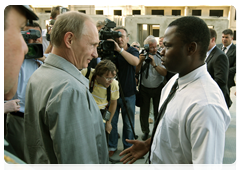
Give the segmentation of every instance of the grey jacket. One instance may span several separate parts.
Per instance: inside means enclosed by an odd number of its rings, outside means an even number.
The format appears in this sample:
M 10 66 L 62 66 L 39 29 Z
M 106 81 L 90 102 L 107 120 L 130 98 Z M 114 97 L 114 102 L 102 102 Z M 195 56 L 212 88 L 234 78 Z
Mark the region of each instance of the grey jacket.
M 46 163 L 57 164 L 103 164 L 108 163 L 108 152 L 104 126 L 102 120 L 101 114 L 96 103 L 88 89 L 88 81 L 75 66 L 63 58 L 53 54 L 50 54 L 43 65 L 36 71 L 34 73 L 29 80 L 26 92 L 26 102 L 24 122 L 25 130 L 26 155 L 25 153 L 27 163 L 36 164 Z

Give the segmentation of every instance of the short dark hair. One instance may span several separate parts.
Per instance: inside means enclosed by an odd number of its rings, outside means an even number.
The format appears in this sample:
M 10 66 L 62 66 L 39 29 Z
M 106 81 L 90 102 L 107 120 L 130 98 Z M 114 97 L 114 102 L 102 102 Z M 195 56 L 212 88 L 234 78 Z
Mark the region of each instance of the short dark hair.
M 186 43 L 196 42 L 201 47 L 200 50 L 200 55 L 203 57 L 200 59 L 204 59 L 206 57 L 206 53 L 209 45 L 210 39 L 210 35 L 209 30 L 205 22 L 201 19 L 197 17 L 191 16 L 186 16 L 177 19 L 170 23 L 168 27 L 175 26 L 177 26 L 176 33 L 178 33 L 181 37 L 183 42 Z
M 227 29 L 222 32 L 222 33 L 226 35 L 229 34 L 232 36 L 233 36 L 233 31 L 231 29 Z
M 209 28 L 210 38 L 213 38 L 214 36 L 215 40 L 216 42 L 217 36 L 216 31 L 213 29 Z
M 97 76 L 95 75 L 101 76 L 105 74 L 107 72 L 111 72 L 113 75 L 115 71 L 116 73 L 117 71 L 117 69 L 114 63 L 110 60 L 105 59 L 103 60 L 97 64 L 93 73 L 93 75 Z
M 127 29 L 123 26 L 117 26 L 119 27 L 115 27 L 113 30 L 115 31 L 121 29 L 125 30 L 127 38 L 129 34 L 128 33 Z
M 39 28 L 42 34 L 42 29 L 40 25 L 36 22 L 27 22 L 26 27 L 35 27 L 33 28 L 39 27 Z

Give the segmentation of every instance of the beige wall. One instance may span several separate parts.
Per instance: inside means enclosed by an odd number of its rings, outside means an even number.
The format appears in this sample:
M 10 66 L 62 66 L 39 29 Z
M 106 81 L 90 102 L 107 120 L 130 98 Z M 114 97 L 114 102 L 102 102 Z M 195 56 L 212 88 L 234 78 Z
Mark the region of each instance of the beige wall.
M 131 43 L 134 41 L 140 41 L 141 37 L 139 37 L 139 31 L 138 24 L 153 24 L 160 25 L 160 36 L 164 35 L 164 33 L 167 27 L 170 23 L 171 22 L 180 17 L 172 16 L 155 16 L 157 17 L 151 16 L 143 16 L 135 17 L 137 16 L 132 17 L 128 16 L 130 17 L 126 17 L 125 23 L 126 21 L 126 27 L 128 31 L 131 35 L 129 38 L 129 42 Z M 223 30 L 228 28 L 228 22 L 229 22 L 226 17 L 226 19 L 213 19 L 210 17 L 200 17 L 210 26 L 214 26 L 214 28 L 216 31 L 219 38 L 217 39 L 217 43 L 221 43 L 221 33 Z
M 91 16 L 96 22 L 99 20 L 104 21 L 106 17 L 115 22 L 116 22 L 117 26 L 121 25 L 126 26 L 130 34 L 130 43 L 134 41 L 139 41 L 143 39 L 149 33 L 139 28 L 144 24 L 155 25 L 153 24 L 160 25 L 159 35 L 162 36 L 169 23 L 175 19 L 180 16 L 172 16 L 172 10 L 181 10 L 181 16 L 192 15 L 192 9 L 202 9 L 202 14 L 201 18 L 203 18 L 209 26 L 213 26 L 216 31 L 218 36 L 217 43 L 221 43 L 221 32 L 225 29 L 229 28 L 236 31 L 235 9 L 236 10 L 234 6 L 163 6 L 159 7 L 153 6 L 133 5 L 111 6 L 106 6 L 84 5 L 69 5 L 68 8 L 69 10 L 74 11 L 85 10 L 87 14 Z M 35 8 L 35 10 L 40 19 L 39 21 L 38 21 L 43 29 L 46 28 L 45 23 L 46 20 L 49 20 L 50 16 L 50 13 L 43 13 L 45 9 L 49 10 L 49 6 L 44 8 Z M 223 17 L 209 17 L 210 10 L 223 10 Z M 164 16 L 157 16 L 151 15 L 151 9 L 164 10 Z M 122 10 L 122 16 L 114 16 L 113 10 Z M 132 10 L 141 10 L 141 15 L 132 15 Z M 103 15 L 96 15 L 96 10 L 103 10 Z

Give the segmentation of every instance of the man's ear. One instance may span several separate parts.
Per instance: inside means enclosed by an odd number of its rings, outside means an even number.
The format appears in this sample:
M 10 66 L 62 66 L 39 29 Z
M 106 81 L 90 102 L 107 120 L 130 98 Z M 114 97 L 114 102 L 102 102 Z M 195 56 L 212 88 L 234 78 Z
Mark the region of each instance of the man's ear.
M 197 47 L 198 47 L 196 42 L 191 42 L 188 47 L 188 53 L 191 54 L 195 53 L 197 51 Z
M 64 38 L 64 42 L 67 48 L 71 48 L 71 47 L 73 43 L 74 34 L 71 32 L 67 32 L 66 34 L 65 32 Z

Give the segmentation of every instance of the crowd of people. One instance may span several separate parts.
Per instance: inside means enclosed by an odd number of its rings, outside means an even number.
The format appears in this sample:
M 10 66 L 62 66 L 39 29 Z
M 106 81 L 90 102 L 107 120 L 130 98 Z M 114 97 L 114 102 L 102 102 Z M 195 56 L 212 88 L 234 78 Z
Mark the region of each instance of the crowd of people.
M 232 30 L 227 29 L 222 32 L 222 44 L 216 44 L 217 35 L 215 29 L 209 29 L 204 21 L 197 17 L 190 16 L 178 18 L 169 24 L 163 36 L 159 37 L 159 44 L 154 36 L 150 35 L 144 40 L 144 52 L 140 52 L 142 48 L 139 42 L 135 41 L 130 46 L 128 30 L 123 26 L 117 26 L 112 30 L 122 33 L 120 37 L 108 40 L 114 43 L 114 62 L 98 55 L 99 36 L 98 32 L 103 28 L 105 23 L 100 21 L 96 24 L 87 14 L 71 11 L 60 14 L 59 7 L 52 8 L 51 19 L 51 26 L 47 25 L 47 36 L 28 40 L 27 44 L 36 43 L 45 44 L 43 57 L 35 59 L 24 59 L 28 48 L 20 32 L 32 29 L 37 30 L 42 34 L 42 28 L 35 22 L 28 22 L 39 19 L 27 5 L 9 6 L 5 7 L 4 14 L 4 95 L 5 130 L 4 139 L 10 144 L 4 148 L 25 162 L 31 164 L 107 164 L 110 158 L 116 153 L 119 139 L 118 128 L 119 114 L 123 119 L 122 141 L 125 150 L 120 153 L 122 163 L 133 163 L 148 153 L 149 163 L 174 164 L 208 163 L 213 164 L 219 164 L 223 161 L 225 138 L 225 133 L 230 123 L 231 116 L 228 110 L 232 103 L 229 95 L 231 86 L 235 86 L 234 77 L 236 73 L 236 45 L 232 44 L 233 36 Z M 141 100 L 140 111 L 140 126 L 143 134 L 141 140 L 137 140 L 134 132 L 136 99 L 136 89 L 139 90 Z M 151 105 L 153 105 L 154 127 L 150 136 L 149 115 Z

